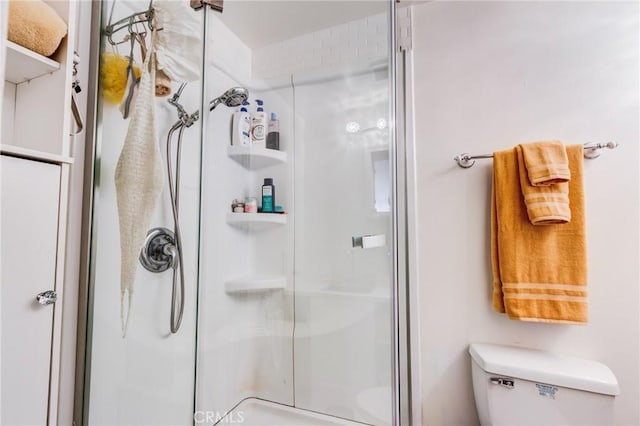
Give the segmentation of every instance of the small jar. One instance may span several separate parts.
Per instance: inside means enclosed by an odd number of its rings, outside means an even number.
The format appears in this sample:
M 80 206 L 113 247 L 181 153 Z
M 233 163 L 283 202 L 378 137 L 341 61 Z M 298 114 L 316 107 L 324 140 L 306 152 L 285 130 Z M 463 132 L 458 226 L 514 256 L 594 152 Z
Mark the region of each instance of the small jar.
M 237 213 L 243 213 L 244 211 L 245 206 L 244 203 L 236 199 L 234 200 L 233 201 L 231 206 L 232 208 L 232 212 Z
M 257 213 L 258 209 L 258 205 L 257 200 L 255 197 L 246 197 L 244 203 L 244 212 L 247 213 Z

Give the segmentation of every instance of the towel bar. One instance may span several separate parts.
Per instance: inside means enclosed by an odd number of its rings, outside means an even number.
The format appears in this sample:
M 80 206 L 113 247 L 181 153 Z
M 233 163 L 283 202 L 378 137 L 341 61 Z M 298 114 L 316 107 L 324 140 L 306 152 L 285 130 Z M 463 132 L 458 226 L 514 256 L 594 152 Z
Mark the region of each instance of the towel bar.
M 588 143 L 584 144 L 584 157 L 588 159 L 593 159 L 599 157 L 601 154 L 601 150 L 605 148 L 614 149 L 620 145 L 616 142 L 599 143 Z M 471 155 L 467 153 L 463 153 L 454 157 L 454 162 L 455 160 L 460 168 L 471 168 L 475 163 L 475 159 L 484 159 L 493 158 L 493 154 Z

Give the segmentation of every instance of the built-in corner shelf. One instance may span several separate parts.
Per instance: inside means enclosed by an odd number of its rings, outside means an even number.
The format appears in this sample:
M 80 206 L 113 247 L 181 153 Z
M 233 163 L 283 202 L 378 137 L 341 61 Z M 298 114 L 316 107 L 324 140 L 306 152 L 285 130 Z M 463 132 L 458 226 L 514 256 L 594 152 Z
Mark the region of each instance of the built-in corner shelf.
M 269 227 L 275 225 L 283 225 L 287 223 L 287 214 L 273 213 L 234 213 L 228 212 L 226 218 L 227 223 L 231 225 L 240 226 L 252 225 L 252 227 Z
M 282 151 L 270 149 L 254 147 L 232 146 L 228 146 L 227 150 L 228 156 L 235 160 L 244 166 L 255 170 L 282 163 L 286 163 L 287 159 L 287 153 Z
M 258 275 L 225 281 L 225 292 L 229 294 L 272 291 L 277 290 L 281 290 L 286 288 L 286 277 L 277 275 Z
M 56 71 L 60 69 L 60 63 L 32 51 L 10 41 L 6 39 L 6 57 L 5 80 L 15 84 L 19 84 Z

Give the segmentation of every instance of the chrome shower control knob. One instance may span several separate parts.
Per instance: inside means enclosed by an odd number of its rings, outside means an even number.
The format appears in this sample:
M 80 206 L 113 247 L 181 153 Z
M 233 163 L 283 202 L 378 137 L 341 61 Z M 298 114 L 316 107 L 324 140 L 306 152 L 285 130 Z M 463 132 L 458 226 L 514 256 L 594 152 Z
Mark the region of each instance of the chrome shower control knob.
M 52 290 L 48 290 L 50 291 L 46 291 L 39 293 L 36 297 L 36 302 L 44 306 L 48 305 L 53 304 L 56 302 L 57 298 L 57 293 Z
M 148 233 L 139 257 L 140 263 L 149 271 L 158 273 L 163 272 L 170 268 L 175 268 L 177 264 L 177 259 L 178 255 L 175 240 L 174 233 L 168 229 L 159 227 L 151 230 Z

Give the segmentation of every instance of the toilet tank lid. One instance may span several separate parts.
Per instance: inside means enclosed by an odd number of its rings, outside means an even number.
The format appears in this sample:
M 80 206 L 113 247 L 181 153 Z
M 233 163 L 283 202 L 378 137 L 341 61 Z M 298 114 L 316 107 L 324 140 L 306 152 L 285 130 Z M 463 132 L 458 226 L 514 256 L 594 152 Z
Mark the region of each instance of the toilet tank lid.
M 474 343 L 469 346 L 469 352 L 474 361 L 486 372 L 521 379 L 568 388 L 608 395 L 619 395 L 620 391 L 617 379 L 609 368 L 605 365 L 595 361 L 559 355 L 545 351 L 492 344 Z

